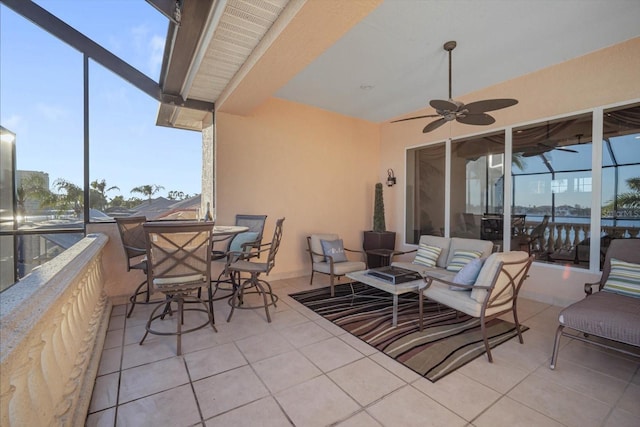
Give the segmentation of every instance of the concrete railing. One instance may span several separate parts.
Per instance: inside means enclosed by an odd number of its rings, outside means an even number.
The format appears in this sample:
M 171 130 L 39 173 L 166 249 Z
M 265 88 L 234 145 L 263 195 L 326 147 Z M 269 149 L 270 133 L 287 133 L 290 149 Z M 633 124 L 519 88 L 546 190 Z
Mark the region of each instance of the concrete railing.
M 107 329 L 111 305 L 104 292 L 105 279 L 102 264 L 102 251 L 108 240 L 104 234 L 94 234 L 87 237 L 4 292 L 0 297 L 0 426 L 69 426 L 84 425 Z

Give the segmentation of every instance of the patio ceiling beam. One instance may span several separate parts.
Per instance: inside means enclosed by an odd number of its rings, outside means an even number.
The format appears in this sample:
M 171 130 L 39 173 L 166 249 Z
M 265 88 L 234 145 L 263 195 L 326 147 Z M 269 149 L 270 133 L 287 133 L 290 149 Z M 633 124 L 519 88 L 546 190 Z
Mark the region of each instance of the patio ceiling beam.
M 196 100 L 184 99 L 179 95 L 175 95 L 171 93 L 164 93 L 159 84 L 97 43 L 32 1 L 16 0 L 0 0 L 0 2 L 48 32 L 116 74 L 146 94 L 160 102 L 205 111 L 213 111 L 213 104 Z

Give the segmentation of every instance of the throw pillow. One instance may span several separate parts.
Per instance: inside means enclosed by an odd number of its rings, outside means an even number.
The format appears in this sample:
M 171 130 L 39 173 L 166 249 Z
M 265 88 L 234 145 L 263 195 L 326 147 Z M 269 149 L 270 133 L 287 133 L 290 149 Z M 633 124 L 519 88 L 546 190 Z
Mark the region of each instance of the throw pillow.
M 604 286 L 603 290 L 633 297 L 637 297 L 640 298 L 640 264 L 635 264 L 612 258 L 611 261 L 611 268 L 610 273 Z
M 330 262 L 330 260 L 327 256 L 332 256 L 334 263 L 343 262 L 347 261 L 346 253 L 345 253 L 342 239 L 338 239 L 333 241 L 321 240 L 321 243 L 325 257 L 325 262 Z
M 421 265 L 428 267 L 436 267 L 436 262 L 443 248 L 428 245 L 421 243 L 419 246 L 413 263 Z
M 470 250 L 455 250 L 454 255 L 449 263 L 446 267 L 446 270 L 454 272 L 460 271 L 464 266 L 474 259 L 481 258 L 482 252 Z
M 476 258 L 467 263 L 455 276 L 451 282 L 464 285 L 473 285 L 476 281 L 477 278 L 484 263 L 484 259 Z M 470 291 L 470 288 L 463 288 L 452 286 L 450 286 L 450 289 L 456 291 Z
M 243 250 L 242 245 L 248 242 L 254 242 L 258 237 L 259 232 L 244 232 L 240 233 L 234 237 L 229 247 L 229 251 L 235 252 L 239 252 Z M 247 248 L 248 251 L 252 248 Z

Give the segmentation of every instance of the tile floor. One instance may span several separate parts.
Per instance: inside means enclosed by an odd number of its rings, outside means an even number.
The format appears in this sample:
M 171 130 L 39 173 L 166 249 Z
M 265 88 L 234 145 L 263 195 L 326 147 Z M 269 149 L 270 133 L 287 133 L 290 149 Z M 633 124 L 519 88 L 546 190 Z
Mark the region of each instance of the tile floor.
M 176 337 L 150 335 L 142 346 L 138 345 L 151 306 L 137 306 L 129 319 L 125 317 L 125 306 L 114 306 L 86 423 L 87 426 L 368 426 L 616 426 L 640 426 L 640 359 L 611 352 L 564 338 L 556 370 L 548 369 L 559 308 L 529 300 L 520 300 L 519 313 L 523 323 L 532 328 L 524 334 L 524 346 L 514 339 L 493 350 L 494 364 L 482 356 L 435 383 L 430 382 L 292 300 L 287 294 L 309 288 L 307 277 L 272 282 L 280 300 L 269 325 L 263 310 L 236 310 L 230 322 L 225 321 L 230 308 L 224 300 L 215 303 L 217 334 L 209 327 L 183 336 L 183 356 L 176 356 Z M 174 320 L 164 320 L 168 328 Z

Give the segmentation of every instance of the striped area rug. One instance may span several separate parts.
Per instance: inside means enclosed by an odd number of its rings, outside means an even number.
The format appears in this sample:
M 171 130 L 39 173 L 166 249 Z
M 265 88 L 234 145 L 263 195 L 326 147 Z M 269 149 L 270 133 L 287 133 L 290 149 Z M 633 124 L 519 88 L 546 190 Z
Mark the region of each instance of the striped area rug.
M 425 326 L 423 332 L 419 332 L 418 294 L 414 293 L 401 294 L 398 309 L 398 327 L 392 327 L 392 303 L 390 294 L 360 283 L 353 283 L 355 297 L 352 293 L 349 284 L 342 284 L 335 287 L 335 297 L 331 297 L 329 287 L 295 293 L 290 295 L 295 300 L 428 379 L 434 382 L 481 355 L 485 354 L 479 320 L 440 305 L 435 302 L 424 300 Z M 515 324 L 497 319 L 487 323 L 490 344 L 491 348 L 517 336 Z M 529 329 L 521 325 L 522 331 Z

